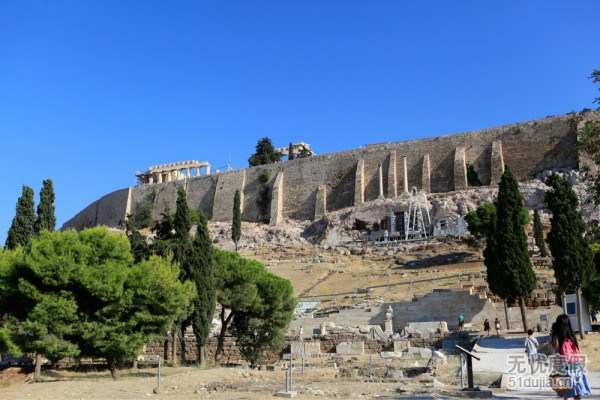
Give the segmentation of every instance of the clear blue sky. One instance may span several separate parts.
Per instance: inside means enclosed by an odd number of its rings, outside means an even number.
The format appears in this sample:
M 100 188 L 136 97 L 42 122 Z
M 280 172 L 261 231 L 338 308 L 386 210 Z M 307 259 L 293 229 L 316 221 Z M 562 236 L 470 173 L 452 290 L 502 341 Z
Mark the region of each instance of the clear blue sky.
M 491 127 L 589 108 L 599 91 L 587 77 L 600 65 L 600 1 L 310 1 L 158 1 L 0 0 L 0 159 L 2 186 L 0 198 L 0 242 L 4 242 L 23 183 L 34 188 L 37 201 L 43 179 L 52 178 L 55 186 L 58 227 L 95 200 L 112 191 L 135 184 L 134 172 L 158 164 L 194 159 L 211 163 L 214 169 L 226 165 L 229 157 L 234 168 L 246 167 L 258 139 L 268 135 L 277 147 L 300 141 L 308 142 L 318 154 L 355 148 L 370 143 L 405 140 Z

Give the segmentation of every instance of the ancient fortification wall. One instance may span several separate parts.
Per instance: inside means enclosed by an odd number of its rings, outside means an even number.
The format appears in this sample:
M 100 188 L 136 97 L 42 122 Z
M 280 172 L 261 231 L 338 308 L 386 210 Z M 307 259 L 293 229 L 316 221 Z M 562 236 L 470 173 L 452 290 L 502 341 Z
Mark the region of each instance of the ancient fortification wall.
M 136 214 L 145 202 L 153 203 L 153 214 L 157 219 L 167 206 L 174 212 L 177 185 L 184 185 L 190 206 L 203 211 L 209 219 L 220 221 L 231 220 L 234 194 L 237 189 L 242 193 L 242 218 L 246 221 L 270 220 L 270 224 L 278 224 L 283 218 L 302 219 L 318 219 L 328 212 L 355 205 L 382 197 L 395 197 L 415 186 L 429 192 L 445 192 L 467 189 L 467 165 L 472 165 L 483 185 L 496 185 L 503 171 L 503 165 L 508 165 L 520 181 L 525 180 L 544 170 L 554 168 L 577 168 L 576 135 L 570 124 L 570 116 L 560 116 L 477 131 L 424 139 L 368 145 L 359 149 L 315 156 L 303 159 L 191 178 L 187 180 L 143 185 L 111 193 L 86 208 L 63 226 L 81 229 L 99 224 L 114 226 L 128 213 Z M 260 177 L 265 171 L 270 173 L 268 184 L 271 194 L 270 207 L 265 210 L 258 207 Z M 600 111 L 586 113 L 582 118 L 600 120 Z

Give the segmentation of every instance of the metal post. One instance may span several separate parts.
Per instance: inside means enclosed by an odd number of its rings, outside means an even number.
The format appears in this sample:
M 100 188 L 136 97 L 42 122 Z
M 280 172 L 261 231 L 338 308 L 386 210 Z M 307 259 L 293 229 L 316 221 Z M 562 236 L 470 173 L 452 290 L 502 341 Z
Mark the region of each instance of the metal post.
M 472 365 L 472 357 L 468 355 L 466 356 L 467 362 L 467 370 L 468 384 L 468 388 L 470 389 L 474 388 L 473 376 Z
M 465 388 L 465 358 L 463 354 L 461 352 L 460 357 L 460 388 L 463 389 Z
M 372 370 L 372 356 L 369 356 L 369 378 L 372 378 L 373 377 Z
M 160 375 L 161 363 L 161 359 L 159 355 L 158 357 L 158 383 L 157 387 L 160 388 Z
M 292 353 L 290 353 L 290 357 L 289 372 L 289 390 L 290 392 L 293 390 L 293 386 L 292 369 L 292 363 L 293 357 Z

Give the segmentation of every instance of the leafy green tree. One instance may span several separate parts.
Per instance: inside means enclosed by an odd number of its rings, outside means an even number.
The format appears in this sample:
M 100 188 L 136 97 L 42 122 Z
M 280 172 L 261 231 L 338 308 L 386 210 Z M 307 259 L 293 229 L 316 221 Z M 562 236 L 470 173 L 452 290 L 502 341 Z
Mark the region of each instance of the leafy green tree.
M 277 348 L 282 343 L 283 335 L 293 317 L 296 300 L 293 295 L 293 290 L 290 282 L 267 272 L 261 263 L 241 257 L 238 253 L 223 251 L 215 248 L 215 275 L 217 290 L 217 300 L 222 307 L 221 316 L 222 325 L 215 357 L 218 362 L 222 351 L 224 338 L 227 331 L 234 335 L 244 357 L 253 364 L 260 362 L 260 358 L 264 350 Z
M 545 244 L 544 237 L 543 228 L 539 214 L 537 210 L 534 210 L 533 226 L 535 243 L 538 248 L 540 252 L 540 257 L 547 257 L 548 255 L 547 250 Z
M 135 219 L 135 222 L 138 228 L 147 228 L 151 227 L 154 221 L 152 217 L 153 205 L 151 202 L 146 202 L 141 205 L 139 212 Z
M 12 339 L 10 330 L 6 327 L 0 327 L 0 353 L 19 354 L 22 352 L 14 343 Z
M 131 215 L 127 215 L 125 220 L 120 222 L 120 225 L 125 229 L 125 233 L 128 239 L 129 239 L 131 251 L 135 262 L 139 262 L 142 260 L 147 260 L 153 253 L 151 244 L 146 236 L 142 234 L 138 228 L 138 225 Z
M 26 254 L 24 248 L 20 247 L 14 250 L 8 250 L 0 254 L 0 313 L 7 323 L 5 327 L 11 331 L 10 338 L 23 352 L 36 353 L 36 361 L 34 373 L 34 380 L 40 380 L 42 360 L 44 356 L 55 362 L 62 357 L 79 355 L 79 350 L 76 345 L 68 340 L 67 335 L 74 333 L 74 324 L 77 320 L 76 315 L 77 305 L 72 292 L 55 290 L 54 285 L 62 276 L 48 272 L 45 263 L 40 263 Z M 49 262 L 55 263 L 54 269 L 66 269 L 65 265 L 60 265 L 61 260 L 55 257 L 49 256 Z M 31 241 L 31 245 L 33 252 L 37 245 L 38 239 L 33 237 Z
M 509 167 L 507 166 L 500 182 L 495 217 L 489 208 L 480 219 L 489 221 L 488 229 L 481 228 L 486 232 L 486 247 L 483 254 L 487 272 L 488 283 L 491 291 L 509 303 L 519 300 L 524 330 L 528 329 L 525 311 L 525 300 L 531 293 L 536 285 L 536 278 L 532 268 L 527 249 L 527 238 L 524 231 L 524 226 L 529 223 L 529 214 L 523 207 L 518 184 Z
M 234 242 L 236 252 L 238 249 L 238 243 L 241 237 L 241 221 L 242 217 L 241 212 L 241 198 L 240 191 L 236 190 L 234 197 L 233 213 L 232 224 L 232 239 Z
M 594 273 L 590 281 L 587 286 L 583 289 L 583 293 L 585 296 L 589 307 L 593 310 L 600 310 L 600 244 L 591 244 L 590 248 L 593 254 Z
M 595 121 L 586 121 L 583 126 L 578 132 L 577 144 L 579 152 L 588 157 L 593 164 L 600 165 L 600 124 Z M 584 179 L 590 183 L 588 189 L 589 201 L 597 206 L 600 205 L 600 175 L 587 164 L 581 164 L 580 169 Z M 600 70 L 594 69 L 589 78 L 595 83 L 600 84 Z M 579 119 L 572 118 L 575 127 Z M 600 104 L 600 96 L 593 101 Z
M 583 126 L 578 132 L 578 150 L 591 160 L 591 164 L 600 165 L 600 124 L 595 121 L 586 121 Z M 583 164 L 580 169 L 585 181 L 589 182 L 590 185 L 587 190 L 589 195 L 589 201 L 593 203 L 597 206 L 600 205 L 600 175 L 591 168 L 589 163 Z
M 470 212 L 466 215 L 465 220 L 467 223 L 469 232 L 474 236 L 478 238 L 487 237 L 493 233 L 493 228 L 495 224 L 496 216 L 496 202 L 492 203 L 487 202 L 482 204 L 475 210 Z
M 590 281 L 594 272 L 593 257 L 587 237 L 585 236 L 586 226 L 578 209 L 579 205 L 579 200 L 570 183 L 554 172 L 547 180 L 546 184 L 552 188 L 545 193 L 545 201 L 552 213 L 551 222 L 551 229 L 548 235 L 548 242 L 553 259 L 553 267 L 556 280 L 561 291 L 575 291 L 577 295 L 577 305 L 579 320 L 579 327 L 583 326 L 581 298 L 581 291 Z M 584 338 L 583 329 L 580 329 L 580 338 Z
M 288 161 L 294 160 L 294 156 L 293 147 L 292 143 L 290 141 L 288 148 Z
M 274 350 L 282 347 L 284 334 L 292 319 L 296 302 L 291 284 L 288 280 L 266 272 L 261 274 L 256 284 L 258 290 L 259 302 L 256 307 L 251 308 L 246 311 L 236 313 L 232 325 L 232 332 L 240 349 L 241 355 L 253 365 L 260 363 L 265 350 Z
M 264 266 L 256 261 L 243 258 L 238 253 L 226 251 L 214 247 L 214 274 L 215 280 L 217 301 L 221 306 L 220 321 L 221 319 L 221 328 L 218 339 L 217 348 L 215 355 L 215 361 L 219 361 L 223 350 L 225 336 L 228 330 L 230 323 L 236 314 L 245 312 L 255 308 L 260 304 L 257 283 L 259 276 L 265 272 Z
M 594 69 L 592 73 L 589 78 L 590 79 L 592 79 L 593 83 L 599 83 L 600 85 L 600 70 Z M 600 105 L 600 97 L 597 97 L 594 101 L 594 103 L 599 103 Z
M 14 249 L 19 246 L 27 246 L 31 238 L 34 234 L 35 213 L 34 208 L 34 191 L 29 187 L 23 184 L 21 197 L 18 199 L 16 207 L 16 214 L 8 231 L 7 239 L 5 244 L 7 249 Z
M 205 365 L 206 359 L 206 349 L 211 331 L 213 316 L 216 304 L 216 297 L 215 280 L 213 274 L 213 248 L 208 231 L 206 216 L 201 212 L 199 214 L 199 221 L 196 234 L 192 244 L 186 261 L 187 275 L 191 281 L 195 284 L 197 291 L 196 295 L 193 301 L 193 309 L 190 320 L 197 343 L 197 352 L 198 362 L 201 366 Z
M 55 230 L 56 221 L 55 214 L 55 205 L 54 207 L 55 196 L 53 187 L 53 183 L 51 179 L 47 179 L 43 181 L 43 186 L 40 192 L 40 202 L 37 208 L 37 217 L 34 223 L 34 230 L 37 235 L 43 230 L 48 230 L 52 231 Z
M 275 163 L 281 161 L 282 155 L 281 153 L 275 151 L 275 149 L 271 141 L 268 137 L 264 137 L 258 141 L 256 147 L 256 151 L 248 160 L 250 166 L 257 166 Z
M 144 344 L 160 335 L 164 335 L 174 319 L 180 318 L 189 305 L 195 289 L 191 282 L 181 284 L 178 279 L 179 267 L 170 260 L 154 256 L 135 264 L 132 258 L 127 238 L 121 234 L 113 234 L 104 226 L 77 232 L 71 230 L 63 232 L 42 231 L 39 237 L 33 238 L 27 254 L 21 249 L 4 252 L 0 258 L 0 311 L 9 318 L 9 326 L 22 350 L 43 354 L 52 360 L 71 355 L 106 358 L 113 377 L 117 377 L 117 368 L 123 360 L 132 359 Z

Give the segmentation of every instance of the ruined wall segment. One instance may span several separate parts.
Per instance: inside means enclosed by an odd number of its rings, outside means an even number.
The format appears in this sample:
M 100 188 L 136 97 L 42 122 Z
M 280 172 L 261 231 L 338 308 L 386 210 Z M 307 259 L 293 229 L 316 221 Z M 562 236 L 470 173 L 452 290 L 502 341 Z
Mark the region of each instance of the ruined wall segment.
M 212 201 L 210 202 L 210 195 L 206 194 L 206 206 L 211 208 L 211 219 L 215 221 L 230 221 L 233 217 L 233 208 L 234 198 L 236 190 L 240 190 L 240 194 L 244 194 L 244 188 L 246 180 L 246 170 L 232 170 L 234 171 L 222 172 L 212 177 L 217 177 L 214 189 L 212 189 L 213 195 Z M 201 181 L 202 177 L 197 179 Z
M 268 184 L 272 197 L 276 177 L 281 172 L 285 172 L 285 185 L 279 189 L 276 215 L 278 220 L 293 219 L 303 220 L 315 218 L 329 212 L 374 200 L 380 196 L 382 187 L 385 196 L 393 197 L 415 186 L 431 193 L 465 189 L 466 172 L 464 166 L 471 165 L 483 185 L 496 184 L 504 164 L 509 165 L 519 181 L 526 180 L 545 170 L 555 168 L 577 168 L 576 133 L 570 126 L 571 116 L 565 115 L 495 128 L 424 139 L 368 145 L 359 149 L 326 154 L 263 166 L 254 167 L 172 182 L 144 185 L 133 188 L 129 207 L 134 213 L 143 203 L 151 200 L 154 205 L 154 218 L 160 217 L 166 203 L 174 212 L 176 197 L 176 185 L 185 183 L 190 206 L 203 211 L 213 221 L 231 221 L 235 190 L 242 190 L 243 221 L 270 221 L 272 204 L 265 210 L 259 209 L 257 202 L 260 190 L 259 176 L 266 171 L 271 175 Z M 113 226 L 124 217 L 127 205 L 127 188 L 106 196 L 92 204 L 63 226 L 81 229 L 99 224 Z M 583 120 L 600 119 L 600 110 L 580 115 Z
M 454 190 L 463 190 L 467 188 L 467 168 L 466 163 L 465 148 L 461 147 L 455 149 L 454 164 Z
M 502 176 L 504 172 L 504 167 L 505 167 L 503 155 L 502 144 L 501 140 L 495 140 L 492 142 L 491 157 L 491 169 L 490 186 L 498 186 L 500 182 Z
M 284 171 L 277 172 L 278 173 L 273 186 L 271 198 L 270 213 L 270 225 L 277 225 L 282 222 L 282 212 L 284 205 L 283 195 L 284 189 Z

